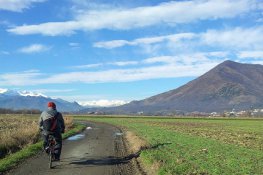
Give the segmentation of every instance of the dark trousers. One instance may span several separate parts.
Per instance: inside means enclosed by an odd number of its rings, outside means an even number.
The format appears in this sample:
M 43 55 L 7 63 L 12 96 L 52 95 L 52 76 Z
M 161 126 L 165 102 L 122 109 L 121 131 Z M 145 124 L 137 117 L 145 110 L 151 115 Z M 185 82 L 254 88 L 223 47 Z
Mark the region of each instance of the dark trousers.
M 55 133 L 53 134 L 52 134 L 55 138 L 57 145 L 56 143 L 55 150 L 56 158 L 60 158 L 62 147 L 62 137 L 61 133 Z M 50 135 L 42 135 L 42 136 L 44 143 L 43 141 L 43 146 L 45 149 L 48 145 L 48 136 Z

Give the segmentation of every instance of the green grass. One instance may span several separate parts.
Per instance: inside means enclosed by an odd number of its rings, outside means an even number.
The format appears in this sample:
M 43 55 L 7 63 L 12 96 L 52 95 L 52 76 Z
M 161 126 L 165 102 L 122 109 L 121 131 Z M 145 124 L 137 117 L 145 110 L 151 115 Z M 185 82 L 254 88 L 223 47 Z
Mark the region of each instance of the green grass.
M 34 155 L 39 152 L 42 148 L 43 143 L 41 140 L 40 142 L 30 145 L 29 145 L 23 149 L 13 154 L 11 154 L 6 157 L 2 159 L 0 159 L 0 173 L 8 170 L 15 166 L 20 162 L 25 159 Z M 71 130 L 62 135 L 63 139 L 64 139 L 75 134 L 79 132 L 85 128 L 85 125 L 79 124 L 75 124 Z
M 263 142 L 263 120 L 233 119 L 192 119 L 148 118 L 136 118 L 100 117 L 77 117 L 82 119 L 86 119 L 91 121 L 104 122 L 124 127 L 131 131 L 135 132 L 153 146 L 157 146 L 157 149 L 149 149 L 142 151 L 141 156 L 144 163 L 149 165 L 158 164 L 159 166 L 158 174 L 245 174 L 263 174 L 263 152 L 262 148 Z

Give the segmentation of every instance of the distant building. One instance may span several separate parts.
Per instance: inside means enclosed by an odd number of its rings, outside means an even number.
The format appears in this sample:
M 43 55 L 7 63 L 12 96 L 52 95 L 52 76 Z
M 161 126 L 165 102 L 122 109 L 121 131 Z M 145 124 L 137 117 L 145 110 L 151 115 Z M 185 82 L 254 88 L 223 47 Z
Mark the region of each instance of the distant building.
M 211 112 L 213 113 L 210 113 L 209 117 L 220 117 L 221 115 L 220 114 L 216 112 Z
M 145 113 L 142 111 L 136 113 L 139 115 L 143 115 Z

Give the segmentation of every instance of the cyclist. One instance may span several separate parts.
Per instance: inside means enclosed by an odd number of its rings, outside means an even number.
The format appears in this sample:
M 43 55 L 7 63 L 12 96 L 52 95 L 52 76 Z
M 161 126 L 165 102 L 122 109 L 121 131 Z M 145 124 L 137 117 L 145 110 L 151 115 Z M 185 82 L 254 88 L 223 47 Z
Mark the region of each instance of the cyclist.
M 42 112 L 39 119 L 39 125 L 41 132 L 43 140 L 43 147 L 46 152 L 48 152 L 48 137 L 49 135 L 53 135 L 54 136 L 57 143 L 57 144 L 55 147 L 55 161 L 59 161 L 62 147 L 62 137 L 61 133 L 64 133 L 65 127 L 64 120 L 62 114 L 56 110 L 56 104 L 53 102 L 48 102 L 47 106 L 48 108 L 47 110 Z

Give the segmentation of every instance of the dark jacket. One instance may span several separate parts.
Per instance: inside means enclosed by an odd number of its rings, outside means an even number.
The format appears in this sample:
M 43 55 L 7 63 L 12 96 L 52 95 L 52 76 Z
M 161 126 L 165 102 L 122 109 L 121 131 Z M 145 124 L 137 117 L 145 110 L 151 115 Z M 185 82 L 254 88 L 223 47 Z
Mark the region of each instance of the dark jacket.
M 46 135 L 52 133 L 54 133 L 59 134 L 64 133 L 65 127 L 64 120 L 62 114 L 55 109 L 51 108 L 48 108 L 48 110 L 42 112 L 39 119 L 39 126 L 42 131 L 42 134 Z M 53 121 L 54 123 L 54 119 L 56 120 L 56 124 L 54 130 L 51 131 L 50 128 L 50 124 L 51 126 Z

